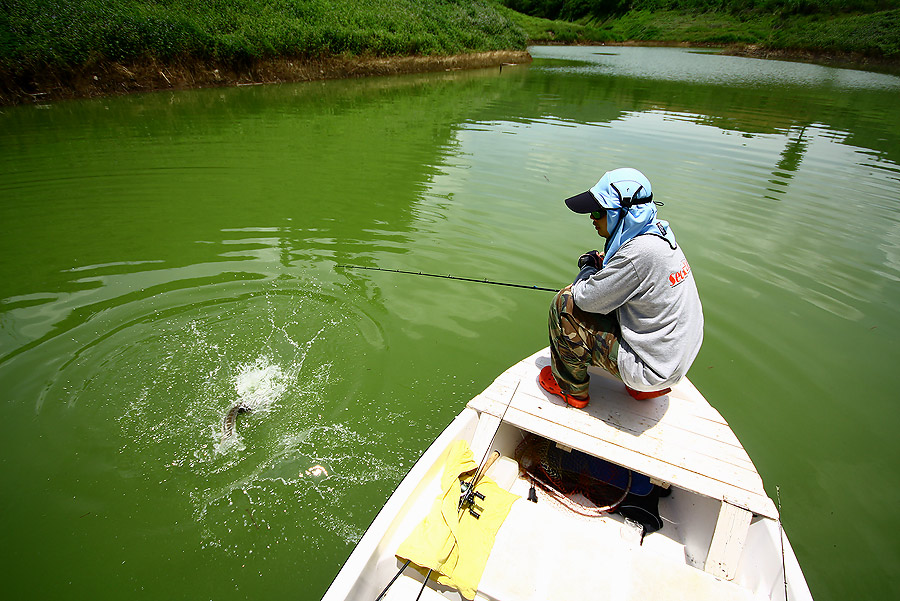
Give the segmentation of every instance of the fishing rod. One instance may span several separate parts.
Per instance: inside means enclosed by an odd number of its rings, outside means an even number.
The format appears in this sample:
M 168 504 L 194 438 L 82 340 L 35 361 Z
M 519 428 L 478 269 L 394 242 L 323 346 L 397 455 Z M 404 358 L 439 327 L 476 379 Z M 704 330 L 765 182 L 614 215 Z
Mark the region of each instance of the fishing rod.
M 781 544 L 782 568 L 784 586 L 785 598 L 787 600 L 789 599 L 788 594 L 788 588 L 786 572 L 786 564 L 784 546 L 784 534 L 782 518 L 782 511 L 780 493 L 780 487 L 776 485 L 776 492 L 778 504 L 778 521 Z
M 493 281 L 482 279 L 470 278 L 411 271 L 374 267 L 351 265 L 335 265 L 336 268 L 367 270 L 379 271 L 438 278 L 469 282 L 480 283 L 502 286 L 527 289 L 552 292 L 559 292 L 559 289 L 512 283 Z
M 476 498 L 484 500 L 485 496 L 475 489 L 486 472 L 500 456 L 500 452 L 495 450 L 488 459 L 491 448 L 513 400 L 521 382 L 521 378 L 517 382 L 494 431 L 493 435 L 486 448 L 483 456 L 475 473 L 469 482 L 461 482 L 461 494 L 458 507 L 460 520 L 466 509 L 476 520 L 481 516 L 476 510 Z
M 403 565 L 387 585 L 382 591 L 375 601 L 381 601 L 384 597 L 390 588 L 408 566 L 412 562 L 408 558 Z
M 477 519 L 481 516 L 475 510 L 476 498 L 485 499 L 484 495 L 476 491 L 476 487 L 480 482 L 484 474 L 500 456 L 500 452 L 496 450 L 487 458 L 497 434 L 521 382 L 520 378 L 508 400 L 492 437 L 488 444 L 479 466 L 469 482 L 461 482 L 461 488 L 462 492 L 459 503 L 459 519 L 461 520 L 465 510 L 468 509 L 470 514 Z M 410 564 L 411 560 L 407 559 L 394 576 L 382 591 L 375 601 L 382 601 L 390 588 Z M 416 601 L 419 600 L 434 569 L 428 571 Z

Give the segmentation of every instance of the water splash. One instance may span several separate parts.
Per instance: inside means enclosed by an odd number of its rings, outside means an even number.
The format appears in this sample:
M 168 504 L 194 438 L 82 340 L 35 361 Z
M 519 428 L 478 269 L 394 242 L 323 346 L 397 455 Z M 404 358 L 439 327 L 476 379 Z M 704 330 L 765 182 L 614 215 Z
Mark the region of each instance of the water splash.
M 279 365 L 273 363 L 269 356 L 260 356 L 253 362 L 240 365 L 234 378 L 234 389 L 238 399 L 232 404 L 227 413 L 231 413 L 235 407 L 241 407 L 257 416 L 264 415 L 277 406 L 291 382 L 295 380 L 300 366 L 295 366 L 285 370 Z M 216 453 L 226 453 L 233 449 L 241 450 L 245 448 L 235 426 L 230 432 L 227 431 L 215 448 Z

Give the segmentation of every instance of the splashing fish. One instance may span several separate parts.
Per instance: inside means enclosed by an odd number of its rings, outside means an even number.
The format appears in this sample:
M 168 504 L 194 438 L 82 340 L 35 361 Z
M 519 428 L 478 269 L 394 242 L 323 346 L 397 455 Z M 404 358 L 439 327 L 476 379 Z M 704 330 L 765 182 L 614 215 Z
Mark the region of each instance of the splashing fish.
M 236 431 L 235 428 L 238 414 L 252 412 L 254 409 L 243 403 L 238 403 L 233 405 L 226 415 L 223 422 L 223 441 L 235 435 Z
M 241 365 L 234 379 L 234 387 L 239 399 L 230 408 L 225 417 L 222 424 L 222 439 L 223 443 L 237 436 L 236 426 L 237 416 L 242 413 L 259 412 L 265 413 L 275 404 L 284 392 L 293 372 L 286 374 L 282 371 L 281 367 L 272 363 L 270 358 L 261 355 L 255 362 Z

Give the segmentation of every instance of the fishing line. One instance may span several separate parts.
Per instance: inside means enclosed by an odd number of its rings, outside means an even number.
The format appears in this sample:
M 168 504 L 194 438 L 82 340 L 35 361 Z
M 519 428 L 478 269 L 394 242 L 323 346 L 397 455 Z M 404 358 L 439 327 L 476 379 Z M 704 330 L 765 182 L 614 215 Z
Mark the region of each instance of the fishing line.
M 446 279 L 510 287 L 552 292 L 559 292 L 559 289 L 550 288 L 530 285 L 493 281 L 485 279 L 479 279 L 429 273 L 384 268 L 350 265 L 336 265 L 337 268 L 367 270 L 387 272 Z
M 782 518 L 782 511 L 780 493 L 780 487 L 776 485 L 776 495 L 778 503 L 778 521 L 781 547 L 782 565 L 784 586 L 785 600 L 788 601 L 788 588 L 786 570 L 786 565 L 784 545 L 784 534 Z

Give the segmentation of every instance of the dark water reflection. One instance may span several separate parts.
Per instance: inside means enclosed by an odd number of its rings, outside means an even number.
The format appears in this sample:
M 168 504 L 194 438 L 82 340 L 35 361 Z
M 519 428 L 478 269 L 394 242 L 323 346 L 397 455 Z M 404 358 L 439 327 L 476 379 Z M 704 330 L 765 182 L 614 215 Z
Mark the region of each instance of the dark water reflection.
M 0 392 L 8 413 L 1 427 L 6 484 L 0 496 L 11 525 L 4 539 L 16 594 L 109 597 L 125 592 L 152 597 L 198 595 L 227 598 L 320 596 L 381 504 L 421 451 L 464 405 L 505 367 L 545 344 L 547 294 L 337 268 L 344 263 L 436 272 L 553 287 L 570 282 L 578 254 L 601 243 L 559 200 L 591 186 L 606 168 L 633 164 L 648 174 L 698 278 L 707 318 L 706 342 L 690 377 L 731 423 L 772 491 L 781 486 L 787 529 L 817 599 L 894 595 L 900 549 L 884 534 L 900 527 L 898 512 L 871 511 L 869 487 L 898 471 L 895 404 L 900 269 L 900 114 L 895 109 L 900 77 L 720 56 L 675 49 L 537 48 L 530 67 L 350 81 L 153 94 L 8 109 L 0 116 Z M 228 449 L 219 444 L 220 418 L 234 400 L 250 398 L 262 408 L 239 422 L 240 444 Z M 328 467 L 330 477 L 310 480 L 303 470 L 317 463 Z

